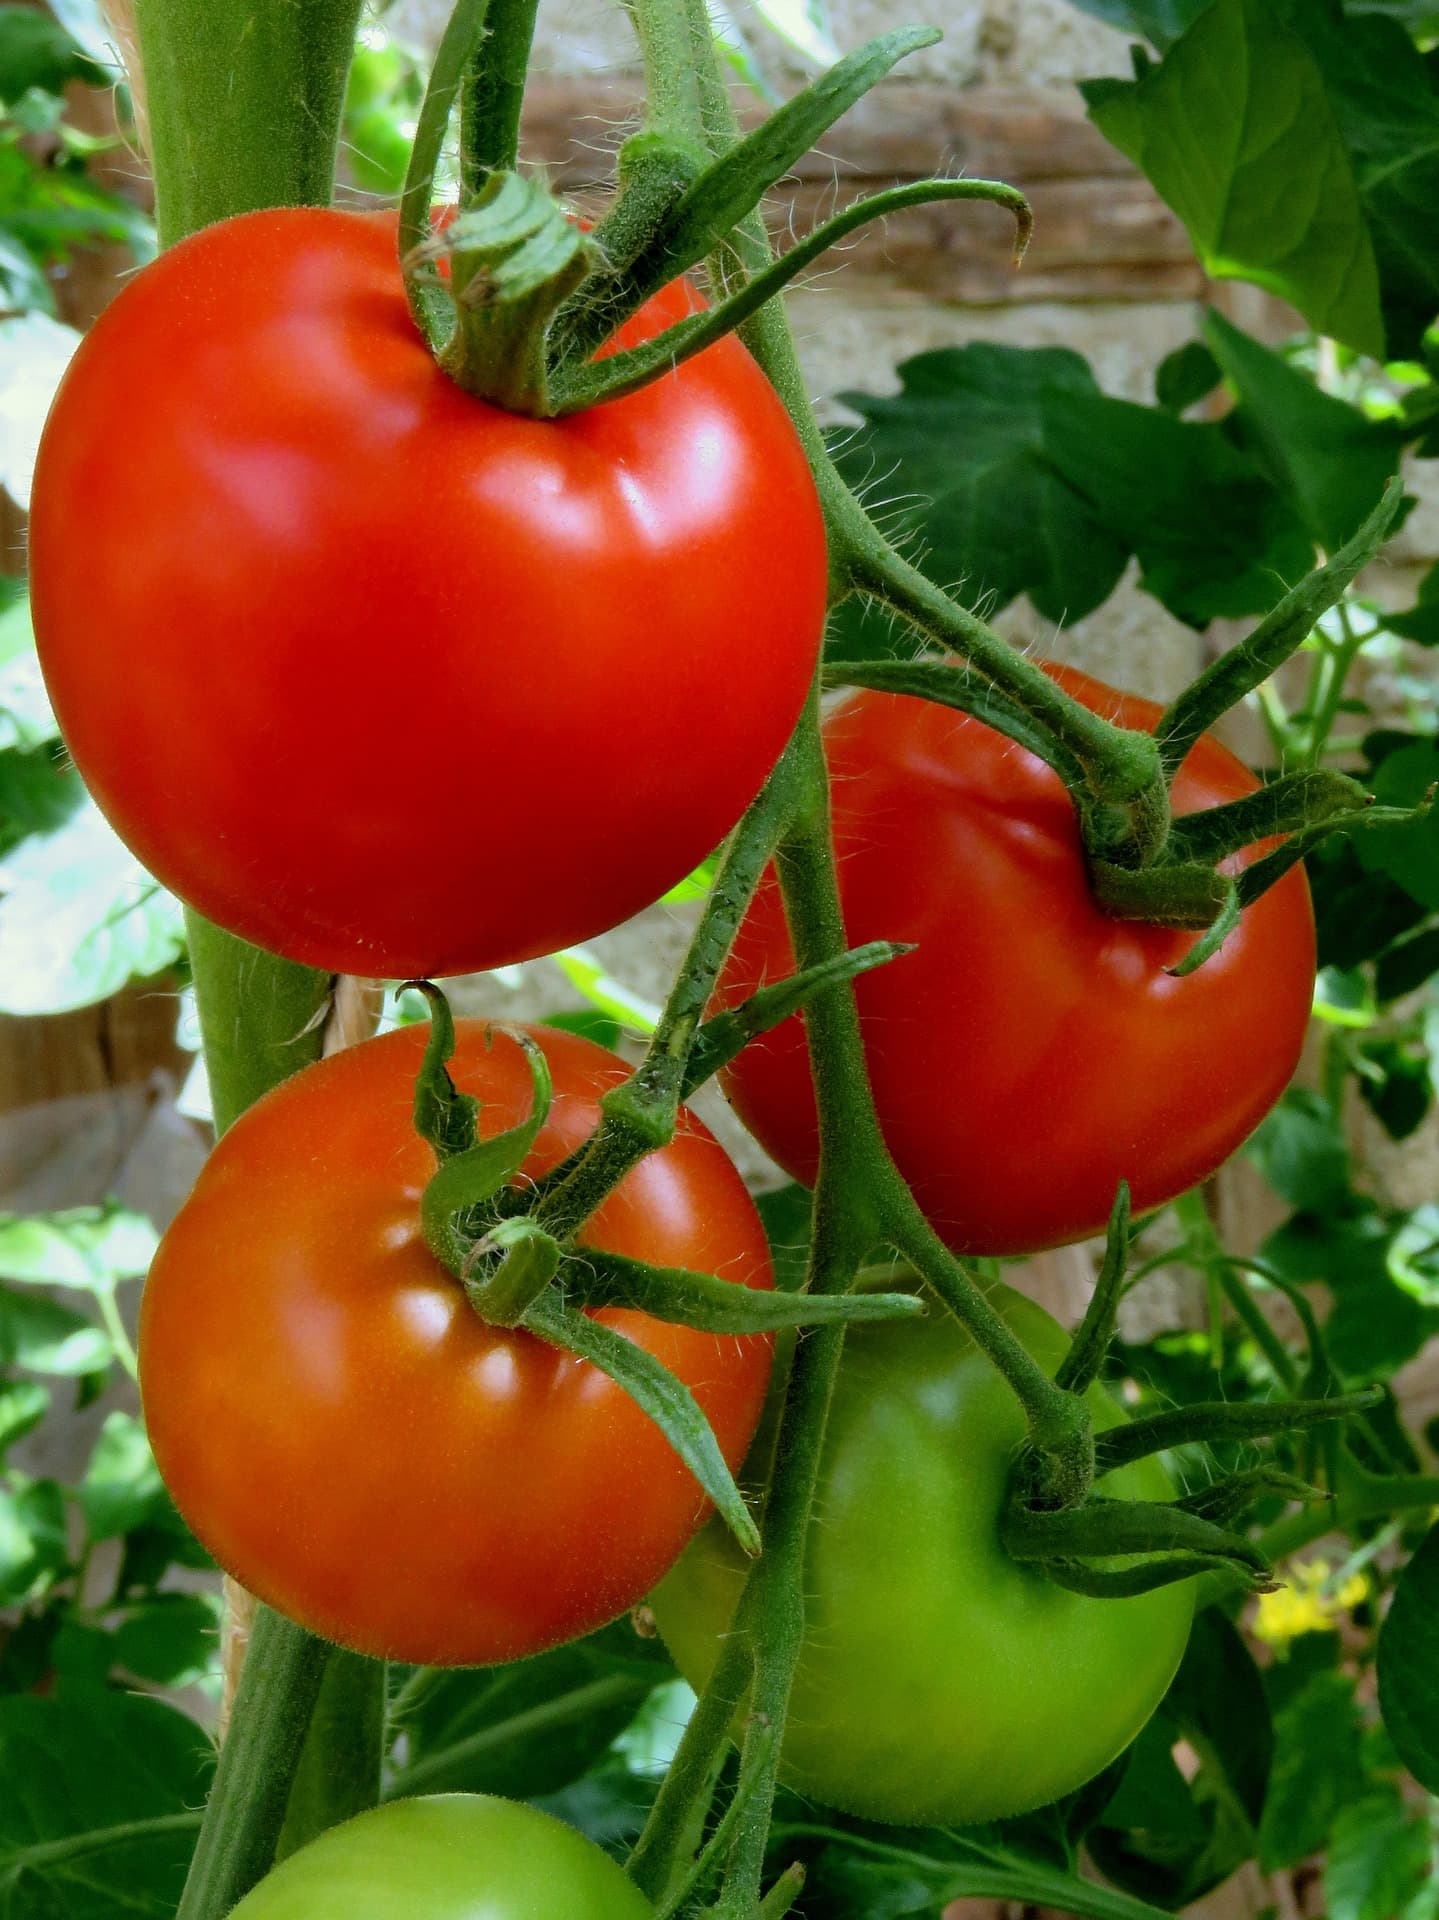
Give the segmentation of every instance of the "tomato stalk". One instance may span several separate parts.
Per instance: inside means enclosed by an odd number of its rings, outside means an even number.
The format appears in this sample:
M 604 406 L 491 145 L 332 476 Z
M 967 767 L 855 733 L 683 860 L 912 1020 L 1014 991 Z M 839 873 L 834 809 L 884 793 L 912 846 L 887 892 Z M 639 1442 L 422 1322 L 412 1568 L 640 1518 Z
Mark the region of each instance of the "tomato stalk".
M 360 0 L 144 0 L 136 14 L 161 240 L 167 246 L 212 222 L 262 206 L 329 204 L 343 99 Z M 180 1909 L 181 1920 L 217 1920 L 270 1867 L 301 1759 L 320 1776 L 379 1783 L 379 1732 L 373 1664 L 349 1660 L 328 1688 L 326 1721 L 305 1755 L 311 1714 L 334 1651 L 328 1644 L 262 1606 L 257 1616 L 232 1720 Z M 253 1100 L 319 1055 L 331 986 L 328 976 L 263 953 L 190 913 L 186 922 L 216 1127 L 222 1132 Z M 350 1793 L 351 1809 L 372 1790 L 367 1785 Z M 298 1831 L 311 1823 L 297 1807 Z

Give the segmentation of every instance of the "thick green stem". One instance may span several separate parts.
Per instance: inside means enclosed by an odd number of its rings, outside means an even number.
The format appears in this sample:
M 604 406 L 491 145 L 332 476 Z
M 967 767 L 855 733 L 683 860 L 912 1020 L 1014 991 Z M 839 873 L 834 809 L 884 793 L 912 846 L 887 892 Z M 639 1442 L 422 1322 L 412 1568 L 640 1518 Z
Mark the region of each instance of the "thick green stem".
M 208 224 L 244 212 L 272 206 L 328 204 L 331 197 L 341 109 L 361 0 L 138 0 L 136 14 L 161 243 L 167 246 Z
M 176 1920 L 219 1920 L 270 1869 L 325 1669 L 335 1649 L 264 1607 L 256 1615 L 227 1740 L 222 1748 L 213 1787 Z
M 280 960 L 236 938 L 192 912 L 186 912 L 187 933 L 216 1132 L 223 1133 L 242 1111 L 276 1084 L 320 1057 L 323 1023 L 331 992 L 330 976 Z
M 360 0 L 139 0 L 137 19 L 161 239 L 166 246 L 219 219 L 265 206 L 329 204 L 342 103 Z M 271 1864 L 321 1679 L 332 1648 L 263 1607 L 257 1616 L 235 1709 L 180 1909 L 181 1920 L 218 1920 Z M 190 914 L 190 949 L 217 1128 L 224 1130 L 255 1098 L 319 1055 L 329 977 L 264 954 Z M 315 1766 L 329 1772 L 332 1759 L 316 1750 Z
M 335 1647 L 329 1656 L 288 1801 L 284 1823 L 276 1848 L 276 1859 L 283 1859 L 328 1828 L 376 1805 L 380 1796 L 385 1709 L 386 1663 Z

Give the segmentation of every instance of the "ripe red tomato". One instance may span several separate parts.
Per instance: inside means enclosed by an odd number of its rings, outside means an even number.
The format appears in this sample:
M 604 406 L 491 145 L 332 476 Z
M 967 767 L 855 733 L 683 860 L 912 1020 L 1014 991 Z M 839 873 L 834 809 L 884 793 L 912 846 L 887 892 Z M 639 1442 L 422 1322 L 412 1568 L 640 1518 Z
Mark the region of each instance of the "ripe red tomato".
M 1025 1421 L 1011 1389 L 956 1318 L 940 1311 L 925 1321 L 856 1327 L 848 1334 L 825 1435 L 804 1574 L 805 1632 L 781 1748 L 784 1777 L 803 1795 L 873 1820 L 909 1825 L 967 1825 L 1016 1815 L 1069 1793 L 1101 1770 L 1131 1742 L 1160 1702 L 1184 1653 L 1194 1608 L 1193 1581 L 1122 1599 L 1080 1596 L 1008 1557 L 998 1524 Z M 651 1599 L 658 1625 L 683 1674 L 697 1689 L 707 1680 L 729 1628 L 747 1571 L 712 1524 L 701 1533 Z M 989 1301 L 1045 1370 L 1053 1374 L 1066 1350 L 1066 1335 L 1045 1311 L 1004 1285 L 994 1285 Z M 1160 1461 L 1147 1458 L 1106 1475 L 1097 1490 L 1108 1498 L 1168 1501 L 1175 1492 Z M 1125 1418 L 1102 1386 L 1086 1396 L 1098 1432 Z
M 70 751 L 105 814 L 144 865 L 201 912 L 263 947 L 324 969 L 379 976 L 442 975 L 514 962 L 595 935 L 652 901 L 713 850 L 757 791 L 795 723 L 815 664 L 827 596 L 824 524 L 802 450 L 776 395 L 733 336 L 635 395 L 556 422 L 517 417 L 468 395 L 438 369 L 408 313 L 396 263 L 394 220 L 327 209 L 254 212 L 196 233 L 143 270 L 108 308 L 77 353 L 51 413 L 39 458 L 29 542 L 41 663 Z M 620 337 L 637 344 L 693 308 L 692 290 L 678 283 L 649 304 Z
M 488 1796 L 456 1793 L 390 1801 L 329 1829 L 281 1862 L 234 1908 L 230 1920 L 550 1920 L 646 1920 L 654 1911 L 617 1864 L 584 1835 L 532 1806 Z
M 917 943 L 917 951 L 855 982 L 879 1122 L 898 1166 L 934 1226 L 958 1252 L 1008 1255 L 1066 1243 L 1101 1230 L 1122 1177 L 1142 1210 L 1166 1202 L 1212 1173 L 1269 1111 L 1298 1063 L 1311 1003 L 1316 939 L 1306 880 L 1297 868 L 1247 911 L 1219 953 L 1182 980 L 1166 974 L 1197 936 L 1105 915 L 1090 892 L 1074 810 L 1057 776 L 1036 758 L 979 722 L 922 699 L 865 692 L 850 698 L 825 723 L 840 889 L 850 943 L 886 938 Z M 796 1178 L 812 1182 L 817 1166 L 816 1124 L 800 1016 L 748 1045 L 724 1078 L 730 1101 L 767 1150 Z M 794 968 L 777 885 L 768 874 L 743 925 L 719 990 L 728 1005 Z M 1173 788 L 1177 813 L 1251 793 L 1256 781 L 1228 750 L 1206 736 L 1188 757 Z M 1059 681 L 1089 706 L 1133 727 L 1153 727 L 1161 709 L 1064 669 Z
M 381 1036 L 302 1071 L 257 1103 L 223 1137 L 158 1251 L 145 1290 L 140 1324 L 141 1390 L 155 1459 L 180 1510 L 217 1559 L 260 1597 L 322 1635 L 367 1653 L 429 1664 L 487 1664 L 521 1657 L 589 1632 L 639 1600 L 669 1566 L 708 1510 L 698 1485 L 657 1427 L 607 1375 L 527 1333 L 487 1327 L 420 1237 L 419 1196 L 435 1160 L 412 1128 L 411 1099 L 428 1029 L 414 1026 Z M 732 1163 L 704 1125 L 686 1113 L 674 1142 L 638 1165 L 592 1217 L 583 1237 L 611 1251 L 767 1288 L 773 1280 L 762 1224 Z M 770 1367 L 770 1340 L 716 1336 L 660 1323 L 632 1310 L 597 1315 L 662 1360 L 695 1394 L 732 1466 L 741 1461 L 759 1416 Z M 553 1073 L 556 1099 L 522 1173 L 538 1178 L 583 1141 L 597 1122 L 599 1097 L 628 1071 L 613 1054 L 577 1036 L 535 1029 Z M 452 1072 L 459 1087 L 480 1097 L 484 1136 L 515 1126 L 530 1109 L 530 1074 L 518 1043 L 475 1021 L 461 1021 Z

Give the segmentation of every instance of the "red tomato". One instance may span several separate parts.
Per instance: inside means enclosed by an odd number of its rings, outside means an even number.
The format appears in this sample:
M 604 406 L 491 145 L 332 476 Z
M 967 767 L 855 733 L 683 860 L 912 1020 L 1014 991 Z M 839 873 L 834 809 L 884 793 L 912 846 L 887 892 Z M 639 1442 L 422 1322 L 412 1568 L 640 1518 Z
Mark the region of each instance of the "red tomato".
M 1067 1243 L 1101 1230 L 1122 1177 L 1142 1210 L 1170 1200 L 1213 1172 L 1272 1107 L 1297 1065 L 1310 1010 L 1316 943 L 1306 880 L 1297 868 L 1250 909 L 1216 956 L 1183 980 L 1166 974 L 1197 936 L 1106 916 L 1091 895 L 1074 811 L 1056 774 L 998 733 L 935 702 L 865 692 L 849 699 L 825 723 L 840 888 L 849 942 L 886 938 L 917 943 L 917 952 L 860 978 L 855 985 L 877 1110 L 888 1147 L 934 1226 L 958 1252 L 1009 1255 Z M 817 1166 L 816 1123 L 800 1016 L 747 1046 L 724 1078 L 731 1102 L 766 1149 L 796 1178 L 812 1182 Z M 750 909 L 721 982 L 719 1001 L 729 1005 L 794 968 L 778 888 L 770 873 Z M 1257 782 L 1233 755 L 1207 735 L 1187 758 L 1173 789 L 1177 813 L 1249 794 Z M 1152 728 L 1161 709 L 1061 668 L 1055 675 L 1074 696 L 1128 726 Z
M 514 1659 L 582 1635 L 639 1601 L 671 1564 L 708 1510 L 698 1485 L 657 1427 L 605 1373 L 522 1332 L 487 1327 L 421 1239 L 418 1201 L 435 1159 L 413 1130 L 410 1103 L 428 1029 L 414 1026 L 379 1037 L 304 1070 L 257 1103 L 223 1137 L 158 1251 L 145 1289 L 140 1326 L 141 1388 L 154 1455 L 180 1510 L 217 1559 L 260 1597 L 322 1635 L 367 1653 L 432 1664 L 484 1664 Z M 716 1273 L 743 1286 L 773 1285 L 764 1229 L 736 1171 L 707 1128 L 687 1113 L 672 1145 L 647 1157 L 608 1198 L 584 1232 L 592 1244 L 653 1262 Z M 597 1315 L 663 1361 L 696 1394 L 731 1465 L 740 1463 L 757 1422 L 770 1369 L 769 1339 L 722 1337 L 657 1322 L 631 1310 Z M 582 1142 L 597 1124 L 599 1096 L 627 1074 L 618 1058 L 579 1036 L 536 1028 L 556 1083 L 552 1111 L 522 1172 L 538 1178 Z M 462 1021 L 451 1070 L 459 1087 L 480 1097 L 484 1136 L 517 1124 L 530 1109 L 530 1074 L 518 1044 L 477 1021 Z
M 597 934 L 658 897 L 714 848 L 758 790 L 796 721 L 816 660 L 827 594 L 823 523 L 804 455 L 781 404 L 742 345 L 731 336 L 638 394 L 557 422 L 517 417 L 468 395 L 438 369 L 407 312 L 391 218 L 292 208 L 252 213 L 198 232 L 142 271 L 108 308 L 77 353 L 51 413 L 38 463 L 30 541 L 35 620 L 45 675 L 74 760 L 115 829 L 158 878 L 214 920 L 266 948 L 325 969 L 380 976 L 441 975 L 511 963 Z M 694 308 L 694 294 L 677 284 L 649 304 L 620 338 L 634 345 Z

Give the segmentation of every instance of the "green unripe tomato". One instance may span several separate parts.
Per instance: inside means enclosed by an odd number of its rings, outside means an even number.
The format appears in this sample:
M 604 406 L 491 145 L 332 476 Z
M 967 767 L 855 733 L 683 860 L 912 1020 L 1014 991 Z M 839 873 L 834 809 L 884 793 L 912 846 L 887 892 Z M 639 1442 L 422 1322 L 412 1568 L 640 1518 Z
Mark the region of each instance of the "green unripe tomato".
M 389 1802 L 329 1830 L 282 1862 L 234 1908 L 229 1920 L 560 1920 L 648 1920 L 654 1911 L 616 1863 L 585 1837 L 535 1808 L 489 1796 L 450 1794 Z
M 856 1326 L 847 1337 L 822 1458 L 805 1572 L 806 1632 L 782 1747 L 782 1774 L 795 1789 L 823 1803 L 873 1820 L 914 1825 L 967 1825 L 1011 1816 L 1059 1798 L 1095 1776 L 1133 1740 L 1163 1696 L 1183 1654 L 1193 1613 L 1193 1582 L 1122 1600 L 1080 1597 L 1010 1559 L 998 1530 L 1009 1469 L 1026 1427 L 1011 1390 L 952 1315 L 933 1308 L 927 1320 Z M 684 1676 L 699 1690 L 712 1669 L 743 1585 L 745 1566 L 722 1530 L 708 1525 L 652 1597 L 659 1628 Z M 988 1297 L 1027 1348 L 1052 1374 L 1065 1351 L 1066 1336 L 1050 1315 L 1010 1288 L 995 1285 Z M 1152 1458 L 1111 1473 L 1098 1486 L 1109 1497 L 1167 1501 L 1175 1489 Z M 1102 1389 L 1093 1388 L 1088 1399 L 1097 1432 L 1123 1423 L 1124 1415 Z

